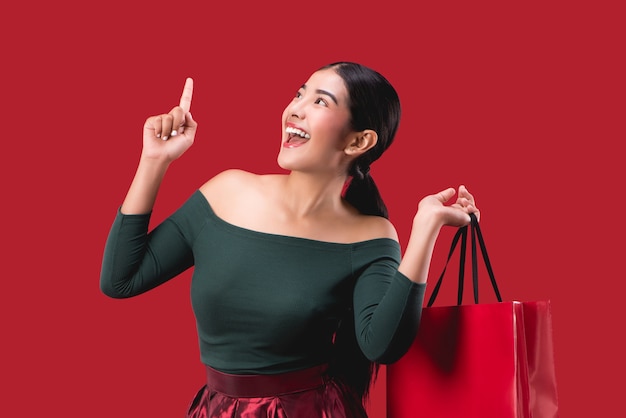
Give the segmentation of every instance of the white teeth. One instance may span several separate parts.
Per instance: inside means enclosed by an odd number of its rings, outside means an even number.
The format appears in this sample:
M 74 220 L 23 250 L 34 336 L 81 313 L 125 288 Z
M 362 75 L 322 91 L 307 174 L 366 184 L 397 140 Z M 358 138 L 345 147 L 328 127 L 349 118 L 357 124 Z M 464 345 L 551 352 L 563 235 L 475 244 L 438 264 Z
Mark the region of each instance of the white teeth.
M 306 139 L 310 139 L 310 135 L 309 134 L 304 132 L 299 129 L 291 127 L 287 127 L 285 130 L 286 132 L 291 134 L 295 134 L 301 137 Z

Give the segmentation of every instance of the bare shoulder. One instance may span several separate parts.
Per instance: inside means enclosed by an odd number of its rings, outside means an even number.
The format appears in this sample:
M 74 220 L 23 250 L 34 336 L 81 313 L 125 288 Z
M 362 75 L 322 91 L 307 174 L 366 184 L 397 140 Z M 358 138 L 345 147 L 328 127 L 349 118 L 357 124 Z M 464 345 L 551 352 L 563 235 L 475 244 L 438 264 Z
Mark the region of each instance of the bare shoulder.
M 398 242 L 398 235 L 395 227 L 392 222 L 385 218 L 380 216 L 375 216 L 359 215 L 359 221 L 358 221 L 360 233 L 359 241 L 383 238 L 387 238 Z
M 209 201 L 221 200 L 230 196 L 231 197 L 235 194 L 244 193 L 251 188 L 254 188 L 254 184 L 258 181 L 259 175 L 238 169 L 229 169 L 219 173 L 203 184 L 199 189 Z
M 199 189 L 203 192 L 210 192 L 211 190 L 242 184 L 248 183 L 258 175 L 239 169 L 229 169 L 221 172 L 216 175 L 203 184 Z
M 222 219 L 241 226 L 256 228 L 256 218 L 262 208 L 267 206 L 267 195 L 272 183 L 272 175 L 261 175 L 238 169 L 229 169 L 219 173 L 202 185 L 199 189 L 211 206 L 214 212 Z M 248 210 L 257 207 L 256 211 Z
M 251 198 L 255 190 L 258 190 L 259 175 L 242 170 L 236 169 L 229 169 L 219 173 L 203 184 L 199 189 L 208 201 L 215 212 L 222 215 L 229 213 L 235 207 L 247 204 L 246 200 Z

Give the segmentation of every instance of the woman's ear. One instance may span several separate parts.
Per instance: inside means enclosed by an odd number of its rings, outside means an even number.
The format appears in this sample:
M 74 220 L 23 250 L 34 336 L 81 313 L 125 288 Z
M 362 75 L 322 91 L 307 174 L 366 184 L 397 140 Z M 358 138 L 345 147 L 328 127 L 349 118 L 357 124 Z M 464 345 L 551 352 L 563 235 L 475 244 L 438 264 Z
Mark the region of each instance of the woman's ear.
M 345 150 L 346 155 L 359 155 L 364 153 L 375 146 L 377 142 L 378 138 L 376 131 L 368 129 L 354 133 L 350 138 Z

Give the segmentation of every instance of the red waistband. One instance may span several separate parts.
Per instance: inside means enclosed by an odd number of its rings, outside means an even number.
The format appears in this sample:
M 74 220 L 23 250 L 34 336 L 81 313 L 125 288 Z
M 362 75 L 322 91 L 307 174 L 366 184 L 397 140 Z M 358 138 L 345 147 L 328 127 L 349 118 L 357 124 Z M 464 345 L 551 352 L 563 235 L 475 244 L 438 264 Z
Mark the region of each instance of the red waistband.
M 322 365 L 314 367 L 296 371 L 270 375 L 247 375 L 230 374 L 221 372 L 206 366 L 207 380 L 207 386 L 216 391 L 235 397 L 268 397 L 309 390 L 324 385 L 329 379 L 327 373 L 328 365 Z

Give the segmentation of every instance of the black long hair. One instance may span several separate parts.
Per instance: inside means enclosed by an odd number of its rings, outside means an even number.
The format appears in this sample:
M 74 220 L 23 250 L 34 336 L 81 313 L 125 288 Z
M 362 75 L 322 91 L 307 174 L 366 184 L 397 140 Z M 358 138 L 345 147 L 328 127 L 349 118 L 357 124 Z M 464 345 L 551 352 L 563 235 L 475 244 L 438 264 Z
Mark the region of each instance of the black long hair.
M 380 157 L 393 141 L 400 121 L 401 109 L 398 94 L 388 80 L 376 71 L 361 64 L 350 62 L 336 62 L 325 66 L 321 69 L 333 69 L 343 80 L 348 92 L 349 106 L 351 117 L 351 128 L 355 131 L 370 129 L 375 131 L 378 136 L 377 144 L 352 162 L 348 172 L 350 176 L 349 183 L 344 192 L 344 198 L 362 214 L 380 216 L 388 218 L 387 208 L 369 171 L 370 165 Z M 371 384 L 376 377 L 379 365 L 365 357 L 358 345 L 355 332 L 354 311 L 350 310 L 342 320 L 335 334 L 334 353 L 330 370 L 332 374 L 340 378 L 357 393 L 363 402 L 367 399 Z

